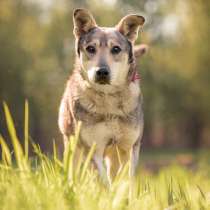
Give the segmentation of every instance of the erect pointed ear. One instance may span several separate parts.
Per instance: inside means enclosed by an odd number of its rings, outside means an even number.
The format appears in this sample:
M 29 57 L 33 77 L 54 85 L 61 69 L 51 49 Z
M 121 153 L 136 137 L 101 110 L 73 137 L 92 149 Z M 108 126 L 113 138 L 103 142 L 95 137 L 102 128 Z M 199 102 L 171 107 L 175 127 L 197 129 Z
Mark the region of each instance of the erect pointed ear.
M 95 20 L 91 14 L 88 10 L 79 8 L 80 9 L 75 9 L 73 14 L 74 32 L 75 37 L 79 37 L 84 34 L 88 32 L 93 28 L 97 27 Z
M 148 45 L 144 44 L 142 44 L 134 46 L 134 56 L 137 58 L 139 58 L 148 52 L 149 48 Z
M 144 24 L 145 20 L 143 16 L 136 15 L 134 14 L 130 14 L 132 15 L 128 15 L 121 19 L 119 23 L 118 23 L 116 27 L 119 32 L 124 35 L 127 39 L 133 43 L 134 43 L 138 36 L 138 32 L 140 27 Z

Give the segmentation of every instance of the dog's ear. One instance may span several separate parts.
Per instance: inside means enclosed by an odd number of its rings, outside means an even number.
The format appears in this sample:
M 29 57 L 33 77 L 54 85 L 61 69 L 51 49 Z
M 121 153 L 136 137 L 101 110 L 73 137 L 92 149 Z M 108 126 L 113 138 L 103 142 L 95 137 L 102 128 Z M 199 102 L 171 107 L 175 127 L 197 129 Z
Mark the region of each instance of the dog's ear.
M 140 27 L 144 24 L 145 20 L 145 18 L 144 17 L 139 15 L 131 14 L 132 15 L 128 15 L 121 19 L 119 23 L 118 23 L 116 27 L 118 31 L 126 37 L 127 37 L 127 39 L 133 43 L 134 43 L 138 36 L 138 32 Z
M 77 38 L 84 34 L 88 32 L 93 28 L 97 27 L 95 20 L 92 15 L 88 10 L 80 8 L 76 9 L 75 9 L 73 13 L 74 32 L 75 37 Z
M 147 53 L 149 49 L 148 45 L 144 44 L 142 44 L 134 46 L 134 55 L 137 59 L 138 58 L 142 56 L 146 53 Z

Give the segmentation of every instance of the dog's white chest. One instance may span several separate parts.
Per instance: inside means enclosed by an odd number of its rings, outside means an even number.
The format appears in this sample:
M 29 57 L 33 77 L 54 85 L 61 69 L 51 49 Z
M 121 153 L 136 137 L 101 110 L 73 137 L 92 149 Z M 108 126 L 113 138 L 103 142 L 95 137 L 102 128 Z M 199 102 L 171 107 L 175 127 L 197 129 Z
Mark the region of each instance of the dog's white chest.
M 95 142 L 98 147 L 103 150 L 106 145 L 113 141 L 115 143 L 121 146 L 126 149 L 130 149 L 136 141 L 140 134 L 141 129 L 141 125 L 137 126 L 137 122 L 132 123 L 128 118 L 126 118 L 129 113 L 136 109 L 139 104 L 139 98 L 140 92 L 139 85 L 132 83 L 121 95 L 107 96 L 96 95 L 92 95 L 87 91 L 86 97 L 80 99 L 81 105 L 87 109 L 89 113 L 93 113 L 93 116 L 91 118 L 93 123 L 88 123 L 86 118 L 86 123 L 84 123 L 82 127 L 81 132 L 82 141 L 89 146 L 90 146 Z M 104 120 L 97 122 L 94 114 L 99 115 L 106 116 Z
M 117 119 L 113 119 L 115 120 L 111 120 L 103 122 L 98 123 L 93 125 L 83 126 L 81 130 L 81 136 L 83 141 L 89 146 L 91 146 L 94 142 L 98 148 L 103 150 L 106 145 L 110 143 L 115 143 L 119 145 L 123 148 L 126 149 L 130 149 L 137 139 L 140 133 L 140 126 L 136 127 L 136 126 L 121 122 Z

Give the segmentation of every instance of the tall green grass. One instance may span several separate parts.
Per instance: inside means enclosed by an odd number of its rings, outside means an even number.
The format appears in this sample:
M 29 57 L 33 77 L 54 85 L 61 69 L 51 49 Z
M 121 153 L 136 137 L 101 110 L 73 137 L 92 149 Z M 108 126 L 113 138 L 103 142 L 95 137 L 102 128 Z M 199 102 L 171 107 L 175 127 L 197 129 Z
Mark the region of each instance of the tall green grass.
M 2 156 L 0 166 L 0 210 L 57 210 L 102 210 L 130 210 L 153 209 L 151 210 L 175 209 L 179 210 L 186 209 L 210 209 L 210 168 L 208 164 L 202 161 L 196 170 L 192 171 L 183 168 L 177 165 L 174 165 L 161 170 L 156 174 L 149 174 L 144 170 L 140 170 L 139 174 L 134 178 L 128 177 L 128 167 L 120 173 L 111 186 L 104 184 L 98 176 L 96 171 L 92 170 L 89 166 L 94 149 L 94 144 L 90 151 L 85 161 L 80 157 L 75 167 L 74 162 L 75 149 L 79 138 L 79 131 L 80 127 L 78 127 L 75 137 L 71 137 L 69 144 L 64 153 L 63 160 L 58 159 L 56 145 L 53 146 L 53 155 L 49 158 L 43 153 L 38 145 L 31 143 L 36 156 L 32 158 L 29 157 L 29 136 L 28 131 L 29 113 L 28 104 L 26 101 L 25 108 L 24 145 L 22 146 L 17 136 L 12 117 L 8 107 L 5 103 L 4 108 L 8 130 L 13 148 L 10 150 L 4 138 L 0 136 L 1 151 Z

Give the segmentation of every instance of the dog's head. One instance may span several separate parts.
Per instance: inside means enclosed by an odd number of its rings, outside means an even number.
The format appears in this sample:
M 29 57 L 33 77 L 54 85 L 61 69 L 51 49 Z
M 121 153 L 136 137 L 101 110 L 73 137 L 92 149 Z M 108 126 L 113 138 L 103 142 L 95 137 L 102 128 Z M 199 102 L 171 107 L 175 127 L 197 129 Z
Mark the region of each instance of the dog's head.
M 120 86 L 126 83 L 128 79 L 129 70 L 133 62 L 135 56 L 133 48 L 134 48 L 134 43 L 138 36 L 139 28 L 143 25 L 145 20 L 144 17 L 134 14 L 128 15 L 121 19 L 119 23 L 114 27 L 98 27 L 93 17 L 87 10 L 83 9 L 76 9 L 73 14 L 74 28 L 74 33 L 76 40 L 76 49 L 79 59 L 79 64 L 81 67 L 83 75 L 92 85 L 103 86 L 107 85 L 112 86 Z

